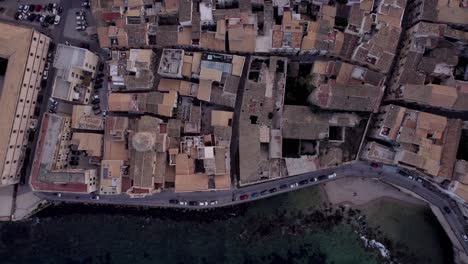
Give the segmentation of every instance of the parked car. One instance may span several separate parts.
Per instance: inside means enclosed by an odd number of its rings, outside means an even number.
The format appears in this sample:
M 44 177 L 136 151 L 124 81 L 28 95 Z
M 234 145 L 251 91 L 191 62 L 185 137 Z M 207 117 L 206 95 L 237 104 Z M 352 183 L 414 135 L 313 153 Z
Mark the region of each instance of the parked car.
M 100 103 L 100 99 L 98 95 L 93 95 L 95 96 L 92 96 L 91 100 L 92 104 L 98 104 Z
M 218 201 L 216 200 L 211 201 L 209 202 L 211 206 L 212 205 L 217 205 L 218 203 Z
M 319 176 L 316 178 L 320 181 L 325 179 L 328 177 L 326 175 L 322 175 L 320 176 Z
M 423 179 L 419 177 L 417 177 L 416 180 L 418 183 L 423 183 Z
M 31 119 L 30 124 L 30 128 L 29 126 L 30 131 L 35 131 L 37 127 L 38 121 L 37 119 Z
M 44 15 L 40 15 L 39 20 L 40 23 L 43 23 L 45 20 L 46 16 Z
M 333 173 L 328 175 L 328 179 L 336 178 L 337 174 L 336 176 L 336 173 Z
M 100 71 L 103 71 L 104 69 L 104 64 L 102 63 L 100 63 L 98 67 L 99 72 Z
M 381 166 L 377 163 L 373 162 L 371 164 L 370 162 L 370 166 L 373 168 L 377 168 Z
M 406 171 L 400 170 L 399 169 L 398 174 L 399 174 L 403 176 L 410 176 Z
M 76 30 L 78 31 L 82 31 L 86 30 L 86 26 L 76 26 Z
M 85 12 L 83 11 L 77 11 L 74 13 L 78 16 L 85 16 Z
M 33 14 L 28 14 L 27 20 L 31 22 L 32 22 L 36 19 L 37 15 L 32 13 Z
M 103 111 L 102 112 L 102 116 L 105 117 L 107 116 L 107 111 L 105 110 Z
M 62 197 L 62 193 L 56 193 L 54 194 L 58 197 Z
M 179 205 L 186 206 L 187 204 L 187 202 L 183 201 L 179 201 Z
M 292 183 L 294 184 L 290 184 L 290 188 L 295 188 L 300 185 L 297 183 Z
M 255 192 L 256 193 L 252 193 L 250 196 L 253 198 L 255 198 L 259 196 L 259 193 Z
M 102 84 L 96 84 L 94 87 L 95 90 L 101 89 L 102 88 Z
M 50 24 L 52 24 L 50 25 L 54 24 L 55 20 L 55 16 L 53 15 L 48 15 L 47 17 L 46 15 L 45 21 Z
M 100 108 L 95 110 L 94 109 L 94 114 L 97 115 L 101 114 L 102 112 Z
M 17 11 L 19 12 L 23 12 L 24 5 L 19 5 Z
M 468 242 L 468 236 L 466 234 L 462 234 L 462 239 L 466 242 Z
M 77 161 L 71 161 L 68 163 L 72 166 L 76 166 L 80 163 Z
M 306 184 L 310 182 L 307 180 L 303 180 L 299 182 L 300 187 L 301 186 Z
M 288 188 L 288 185 L 284 184 L 280 186 L 279 189 L 282 190 Z
M 99 200 L 100 198 L 100 196 L 91 196 L 91 198 L 90 196 L 91 200 Z
M 34 12 L 35 9 L 35 5 L 34 4 L 30 4 L 29 6 L 29 10 L 28 8 L 29 12 Z
M 21 15 L 21 13 L 20 12 L 16 12 L 14 16 L 15 21 L 16 20 L 19 20 Z
M 79 21 L 85 20 L 85 17 L 83 16 L 76 16 L 76 20 Z
M 36 5 L 35 6 L 35 12 L 40 12 L 42 8 L 43 7 L 39 4 L 38 4 Z
M 196 201 L 189 201 L 188 204 L 190 206 L 197 206 L 200 204 Z
M 37 22 L 42 22 L 40 21 L 41 19 L 41 15 L 37 15 L 35 18 L 36 23 Z
M 170 201 L 169 199 L 169 203 L 172 204 L 179 204 L 179 201 L 175 199 L 171 199 Z
M 90 8 L 90 6 L 89 2 L 86 1 L 82 3 L 82 7 L 89 8 Z
M 82 42 L 81 44 L 80 42 L 80 47 L 82 48 L 89 49 L 89 47 L 90 47 L 88 43 L 86 43 Z M 77 24 L 81 23 L 86 24 L 86 22 L 82 21 L 78 21 Z
M 198 205 L 201 206 L 207 206 L 208 204 L 208 202 L 206 201 L 201 201 L 203 202 L 198 202 Z
M 96 79 L 95 82 L 95 84 L 101 84 L 103 81 L 103 79 Z
M 240 200 L 245 200 L 249 198 L 249 196 L 247 195 L 241 195 L 240 198 Z
M 451 211 L 449 207 L 445 206 L 444 206 L 443 210 L 444 208 L 444 210 L 447 214 L 451 213 Z
M 24 5 L 22 11 L 24 12 L 28 12 L 29 10 L 29 6 L 28 5 Z
M 57 9 L 59 14 L 61 14 L 63 11 L 63 7 L 61 6 L 59 6 L 58 9 Z
M 93 105 L 92 108 L 94 110 L 100 109 L 100 105 L 96 104 L 98 105 Z
M 60 21 L 61 17 L 58 15 L 56 15 L 54 20 L 54 24 L 57 25 L 61 22 Z
M 51 12 L 53 8 L 53 3 L 50 3 L 48 4 L 46 10 L 47 8 L 47 11 Z
M 270 193 L 274 193 L 278 190 L 276 188 L 272 188 L 270 189 L 269 190 Z
M 70 160 L 71 159 L 73 161 L 79 161 L 80 158 L 76 156 L 71 156 Z
M 97 78 L 103 78 L 104 76 L 104 74 L 103 73 L 99 73 L 96 77 Z
M 50 101 L 52 106 L 57 106 L 58 105 L 58 101 L 54 100 L 56 99 L 50 98 L 49 97 L 49 101 Z
M 88 26 L 87 22 L 85 21 L 78 21 L 77 20 L 76 25 L 81 26 Z
M 81 155 L 81 152 L 80 151 L 72 150 L 72 155 L 77 155 L 77 156 Z
M 48 72 L 46 69 L 43 73 L 42 78 L 43 76 L 43 80 L 47 80 L 48 78 Z
M 315 178 L 311 178 L 310 181 L 311 183 L 316 182 L 318 181 L 317 177 L 313 177 Z

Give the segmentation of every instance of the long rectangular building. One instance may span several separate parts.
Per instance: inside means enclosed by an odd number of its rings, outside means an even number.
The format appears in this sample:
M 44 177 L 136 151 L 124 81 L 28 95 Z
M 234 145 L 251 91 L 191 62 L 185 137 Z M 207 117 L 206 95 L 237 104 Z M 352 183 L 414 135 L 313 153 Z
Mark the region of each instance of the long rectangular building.
M 0 169 L 1 177 L 0 186 L 8 185 L 18 183 L 20 177 L 20 173 L 23 163 L 24 153 L 26 149 L 29 129 L 33 116 L 37 98 L 40 89 L 40 85 L 51 39 L 45 35 L 38 32 L 33 29 L 1 23 L 0 24 L 0 60 L 4 71 L 0 72 L 0 114 L 0 145 L 2 148 L 0 151 Z

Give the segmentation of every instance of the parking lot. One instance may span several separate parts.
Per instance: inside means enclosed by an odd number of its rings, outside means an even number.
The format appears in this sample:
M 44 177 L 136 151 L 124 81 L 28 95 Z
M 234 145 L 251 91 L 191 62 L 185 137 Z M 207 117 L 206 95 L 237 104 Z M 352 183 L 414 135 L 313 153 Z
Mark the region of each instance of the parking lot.
M 95 29 L 94 24 L 94 19 L 89 9 L 77 8 L 71 8 L 66 12 L 65 17 L 63 22 L 65 23 L 64 30 L 64 37 L 70 39 L 83 42 L 86 42 L 90 40 L 90 35 L 94 34 Z M 81 24 L 85 24 L 86 26 L 76 24 L 79 20 Z M 84 29 L 77 30 L 77 27 L 82 27 L 86 28 Z M 77 17 L 83 17 L 83 19 L 78 20 Z M 85 15 L 79 15 L 83 13 Z
M 46 32 L 55 29 L 61 22 L 61 12 L 63 9 L 59 1 L 48 1 L 44 0 L 30 1 L 21 1 L 7 0 L 2 3 L 3 10 L 0 13 L 1 18 L 12 21 L 27 26 L 32 26 L 41 31 L 42 32 Z

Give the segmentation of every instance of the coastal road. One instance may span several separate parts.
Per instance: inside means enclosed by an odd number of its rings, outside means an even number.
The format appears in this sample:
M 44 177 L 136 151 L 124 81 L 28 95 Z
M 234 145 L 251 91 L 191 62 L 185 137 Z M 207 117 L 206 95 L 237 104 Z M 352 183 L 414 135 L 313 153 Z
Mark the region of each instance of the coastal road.
M 371 168 L 367 162 L 357 162 L 348 164 L 333 168 L 270 181 L 235 189 L 222 191 L 191 192 L 185 193 L 163 192 L 142 198 L 135 198 L 131 199 L 126 195 L 100 196 L 99 200 L 91 200 L 92 195 L 84 194 L 61 194 L 61 198 L 54 193 L 36 193 L 46 199 L 54 201 L 124 205 L 166 207 L 198 209 L 202 209 L 234 205 L 260 199 L 298 189 L 311 186 L 346 177 L 360 177 L 377 178 L 384 182 L 392 184 L 411 191 L 424 199 L 444 212 L 444 207 L 450 208 L 451 212 L 443 215 L 459 242 L 465 252 L 468 252 L 468 243 L 464 241 L 461 236 L 465 233 L 466 221 L 458 207 L 450 197 L 437 188 L 428 188 L 429 181 L 424 184 L 410 179 L 406 176 L 398 174 L 398 169 L 394 167 L 386 166 L 378 168 Z M 216 201 L 219 203 L 214 206 L 183 206 L 168 203 L 170 199 L 176 199 L 180 201 Z M 333 173 L 337 174 L 336 178 L 320 180 L 315 182 L 309 180 L 316 177 Z M 306 184 L 292 188 L 291 189 L 290 185 L 306 180 L 310 181 Z M 260 193 L 266 191 L 266 195 L 260 195 L 255 198 L 249 197 L 253 193 Z M 280 185 L 288 185 L 287 189 L 280 190 Z M 248 199 L 240 200 L 242 195 L 249 195 Z M 273 193 L 268 192 L 274 187 L 277 191 Z

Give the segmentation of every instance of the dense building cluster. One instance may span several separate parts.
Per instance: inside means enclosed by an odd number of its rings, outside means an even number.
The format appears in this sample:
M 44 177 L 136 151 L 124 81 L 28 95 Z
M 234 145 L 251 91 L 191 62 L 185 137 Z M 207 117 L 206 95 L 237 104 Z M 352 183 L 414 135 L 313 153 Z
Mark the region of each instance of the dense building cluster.
M 468 154 L 460 151 L 459 143 L 468 140 L 467 124 L 461 118 L 468 113 L 468 3 L 462 0 L 101 0 L 92 2 L 91 11 L 97 23 L 94 33 L 101 52 L 59 44 L 50 66 L 54 68 L 52 99 L 68 105 L 71 111 L 47 112 L 42 119 L 30 180 L 33 190 L 44 192 L 98 193 L 102 195 L 128 195 L 130 198 L 144 197 L 160 192 L 195 192 L 195 191 L 223 190 L 339 166 L 359 160 L 381 163 L 417 171 L 441 183 L 444 179 L 453 183 L 449 186 L 455 193 L 468 200 Z M 24 89 L 42 71 L 41 57 L 50 40 L 32 29 L 24 33 L 29 41 L 16 49 L 26 55 L 13 57 L 34 65 L 31 76 L 29 65 L 25 74 Z M 21 143 L 10 143 L 3 166 L 2 185 L 16 182 L 18 168 L 10 162 L 21 163 Z M 97 89 L 106 89 L 105 110 L 96 109 Z M 22 131 L 14 127 L 10 139 L 18 141 L 15 130 L 23 133 L 29 114 L 15 115 L 23 127 Z M 34 98 L 33 88 L 24 99 L 29 104 Z

